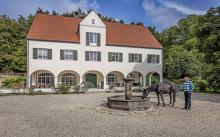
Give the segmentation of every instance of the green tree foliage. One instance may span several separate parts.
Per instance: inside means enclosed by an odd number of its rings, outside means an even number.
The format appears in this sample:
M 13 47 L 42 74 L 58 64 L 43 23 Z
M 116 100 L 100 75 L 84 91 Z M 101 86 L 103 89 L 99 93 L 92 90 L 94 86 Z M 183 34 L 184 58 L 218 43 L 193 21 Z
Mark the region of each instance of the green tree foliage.
M 132 22 L 129 24 L 134 25 L 144 26 L 145 25 L 141 22 L 138 22 L 134 23 L 136 22 Z
M 22 16 L 21 16 L 16 20 L 11 19 L 5 15 L 1 15 L 3 16 L 0 16 L 0 55 L 0 72 L 7 72 L 11 71 L 16 72 L 25 72 L 26 70 L 26 36 L 33 19 L 33 16 L 31 15 L 26 18 Z
M 215 8 L 210 8 L 205 15 L 191 15 L 186 18 L 180 20 L 177 25 L 172 26 L 159 33 L 156 32 L 154 28 L 150 28 L 150 29 L 164 47 L 164 73 L 165 77 L 170 77 L 178 79 L 181 73 L 188 73 L 194 76 L 198 76 L 202 79 L 207 80 L 210 86 L 215 89 L 219 89 L 220 77 L 220 66 L 219 68 L 220 60 L 220 6 Z
M 190 52 L 183 48 L 185 47 L 182 46 L 174 46 L 168 49 L 167 48 L 167 53 L 165 58 L 164 61 L 164 72 L 167 78 L 180 78 L 182 74 L 189 74 L 191 77 L 196 76 L 201 76 L 201 68 L 202 64 L 201 62 L 196 56 L 195 52 L 191 51 Z

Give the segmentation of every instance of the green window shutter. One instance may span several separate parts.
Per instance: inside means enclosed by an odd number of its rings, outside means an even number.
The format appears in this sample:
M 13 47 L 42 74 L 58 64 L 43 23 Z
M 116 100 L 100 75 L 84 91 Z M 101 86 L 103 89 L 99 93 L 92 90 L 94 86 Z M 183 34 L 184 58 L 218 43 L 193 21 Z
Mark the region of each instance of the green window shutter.
M 98 61 L 101 61 L 101 52 L 98 52 Z
M 89 61 L 89 51 L 85 51 L 85 60 L 88 61 Z
M 119 62 L 123 62 L 123 53 L 119 53 Z
M 37 48 L 33 48 L 33 59 L 38 59 L 38 49 Z
M 129 62 L 132 62 L 132 55 L 133 54 L 129 53 Z
M 77 50 L 73 50 L 73 60 L 77 60 L 78 55 L 77 54 Z
M 60 60 L 64 60 L 64 50 L 60 50 Z
M 147 62 L 150 63 L 151 61 L 151 55 L 148 54 L 147 57 Z
M 86 46 L 89 46 L 89 32 L 86 32 Z
M 108 52 L 108 61 L 111 62 L 112 62 L 112 52 Z
M 160 57 L 161 56 L 157 55 L 157 63 L 160 63 Z
M 100 42 L 101 38 L 100 33 L 97 33 L 97 46 L 100 46 Z
M 142 63 L 142 54 L 139 54 L 139 63 Z
M 52 49 L 48 49 L 48 59 L 52 59 Z

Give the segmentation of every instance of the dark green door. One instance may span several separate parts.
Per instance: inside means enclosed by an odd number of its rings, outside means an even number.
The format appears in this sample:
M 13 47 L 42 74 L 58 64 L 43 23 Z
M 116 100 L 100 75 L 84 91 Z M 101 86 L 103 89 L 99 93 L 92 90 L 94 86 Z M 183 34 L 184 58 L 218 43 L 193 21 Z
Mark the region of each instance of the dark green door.
M 85 75 L 85 80 L 87 84 L 88 87 L 91 88 L 97 88 L 97 75 L 93 73 L 89 73 Z

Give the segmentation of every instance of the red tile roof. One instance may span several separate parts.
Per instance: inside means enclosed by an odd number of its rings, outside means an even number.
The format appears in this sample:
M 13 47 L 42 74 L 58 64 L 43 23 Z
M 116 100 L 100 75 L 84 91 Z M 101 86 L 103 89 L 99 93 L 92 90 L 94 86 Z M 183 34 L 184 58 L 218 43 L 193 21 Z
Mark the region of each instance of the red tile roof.
M 69 42 L 73 42 L 78 43 L 80 42 L 79 33 L 79 24 L 81 20 L 81 19 L 69 17 L 56 16 L 50 15 L 41 14 L 37 14 L 28 33 L 27 38 L 27 39 L 38 40 L 52 41 Z M 106 26 L 106 39 L 107 45 L 126 46 L 132 47 L 151 48 L 163 48 L 160 44 L 152 34 L 149 30 L 149 29 L 143 26 L 133 25 L 123 24 L 111 22 L 107 22 L 103 21 Z

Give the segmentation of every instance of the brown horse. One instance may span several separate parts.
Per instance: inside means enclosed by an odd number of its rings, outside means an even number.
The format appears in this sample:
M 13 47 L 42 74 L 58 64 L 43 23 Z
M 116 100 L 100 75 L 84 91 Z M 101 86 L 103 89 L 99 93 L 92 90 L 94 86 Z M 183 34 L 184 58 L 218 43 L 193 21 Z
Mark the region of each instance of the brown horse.
M 148 93 L 151 92 L 155 91 L 158 99 L 158 104 L 157 104 L 159 107 L 160 101 L 159 97 L 160 95 L 163 102 L 163 106 L 165 106 L 165 103 L 163 98 L 163 94 L 169 94 L 170 98 L 170 100 L 169 104 L 173 103 L 172 104 L 173 107 L 176 100 L 176 94 L 178 91 L 179 90 L 175 87 L 176 86 L 170 83 L 157 83 L 159 84 L 155 84 L 146 88 L 146 90 L 144 90 L 143 95 L 142 99 L 143 97 L 144 99 L 147 95 L 148 97 Z

